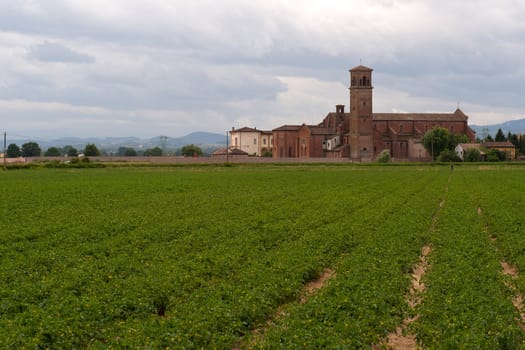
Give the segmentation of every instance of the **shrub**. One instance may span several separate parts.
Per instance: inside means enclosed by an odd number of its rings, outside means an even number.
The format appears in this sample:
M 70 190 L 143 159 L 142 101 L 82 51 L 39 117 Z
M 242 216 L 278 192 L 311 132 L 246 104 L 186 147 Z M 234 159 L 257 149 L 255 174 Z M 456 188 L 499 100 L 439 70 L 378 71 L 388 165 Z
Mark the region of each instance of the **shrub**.
M 388 163 L 391 161 L 391 157 L 390 152 L 388 149 L 385 149 L 380 152 L 380 153 L 377 160 L 380 163 Z

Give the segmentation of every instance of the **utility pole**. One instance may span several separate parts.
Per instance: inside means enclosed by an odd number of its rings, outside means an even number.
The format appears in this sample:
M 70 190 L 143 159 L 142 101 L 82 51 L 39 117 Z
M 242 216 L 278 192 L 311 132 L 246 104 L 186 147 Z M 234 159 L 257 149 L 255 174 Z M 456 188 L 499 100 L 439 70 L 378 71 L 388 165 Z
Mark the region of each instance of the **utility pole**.
M 230 162 L 229 161 L 229 138 L 228 136 L 229 132 L 227 130 L 226 135 L 226 163 Z
M 6 151 L 7 153 L 6 146 L 6 131 L 4 131 L 4 138 L 3 147 L 4 145 L 3 149 L 4 153 L 3 151 L 3 164 L 4 170 L 8 169 L 6 167 L 6 158 L 7 156 Z

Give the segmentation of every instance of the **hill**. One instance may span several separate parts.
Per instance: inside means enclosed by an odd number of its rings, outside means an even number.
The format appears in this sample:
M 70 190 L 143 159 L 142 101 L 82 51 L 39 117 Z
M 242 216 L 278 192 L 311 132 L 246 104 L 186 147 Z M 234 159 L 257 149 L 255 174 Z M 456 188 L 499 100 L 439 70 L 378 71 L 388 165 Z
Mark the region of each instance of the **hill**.
M 498 124 L 486 125 L 471 125 L 471 128 L 476 131 L 478 137 L 482 137 L 483 133 L 487 133 L 493 136 L 496 134 L 498 129 L 501 128 L 505 135 L 509 132 L 513 134 L 521 134 L 525 133 L 525 119 L 516 120 L 508 121 Z
M 10 139 L 7 143 L 15 143 L 19 145 L 31 141 L 37 142 L 43 150 L 53 146 L 58 147 L 63 147 L 69 145 L 82 150 L 86 144 L 94 144 L 107 152 L 116 152 L 121 147 L 130 147 L 139 150 L 157 147 L 161 147 L 162 144 L 160 136 L 151 138 L 143 139 L 136 137 L 110 137 L 102 138 L 90 137 L 86 138 L 70 137 L 65 137 L 54 139 Z M 206 153 L 225 146 L 226 144 L 226 136 L 221 134 L 205 132 L 194 132 L 187 135 L 179 137 L 167 137 L 165 147 L 168 152 L 172 152 L 188 144 L 194 144 L 200 146 Z

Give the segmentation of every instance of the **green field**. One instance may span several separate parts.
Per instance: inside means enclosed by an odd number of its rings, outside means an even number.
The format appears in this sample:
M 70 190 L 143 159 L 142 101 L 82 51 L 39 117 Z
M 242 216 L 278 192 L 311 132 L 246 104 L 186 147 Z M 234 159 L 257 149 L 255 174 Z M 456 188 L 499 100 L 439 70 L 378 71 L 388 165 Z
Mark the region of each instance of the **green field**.
M 0 349 L 232 349 L 237 348 L 342 349 L 386 347 L 387 336 L 412 317 L 403 332 L 414 335 L 422 349 L 525 349 L 522 312 L 512 301 L 525 292 L 525 273 L 512 277 L 503 273 L 502 262 L 525 272 L 525 166 L 495 165 L 456 166 L 454 172 L 447 166 L 254 165 L 81 169 L 39 169 L 0 171 L 0 228 Z M 424 247 L 430 247 L 427 270 L 422 279 L 426 289 L 418 295 L 420 303 L 412 308 L 407 301 L 412 283 L 412 274 Z M 336 274 L 304 301 L 305 285 L 319 277 L 328 268 Z

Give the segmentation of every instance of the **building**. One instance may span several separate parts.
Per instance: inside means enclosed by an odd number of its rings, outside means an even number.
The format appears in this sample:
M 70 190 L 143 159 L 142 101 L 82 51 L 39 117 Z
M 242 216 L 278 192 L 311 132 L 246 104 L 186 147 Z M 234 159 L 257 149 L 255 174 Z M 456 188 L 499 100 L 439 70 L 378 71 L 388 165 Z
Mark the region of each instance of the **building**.
M 469 149 L 475 149 L 479 151 L 481 159 L 484 159 L 486 154 L 485 153 L 481 148 L 481 144 L 475 143 L 459 143 L 455 148 L 455 152 L 458 157 L 463 161 L 466 153 Z
M 285 125 L 272 130 L 273 136 L 273 157 L 277 158 L 288 157 L 332 157 L 347 158 L 359 161 L 371 161 L 383 150 L 389 150 L 392 157 L 399 159 L 429 159 L 430 156 L 423 146 L 422 141 L 424 134 L 435 126 L 439 126 L 447 129 L 454 134 L 466 135 L 471 141 L 475 141 L 475 133 L 468 125 L 468 117 L 459 108 L 452 113 L 373 113 L 373 102 L 372 69 L 361 65 L 350 70 L 350 79 L 349 96 L 350 106 L 349 111 L 345 113 L 344 105 L 337 105 L 335 112 L 329 112 L 319 125 Z
M 239 129 L 232 128 L 230 135 L 230 143 L 229 147 L 232 149 L 238 149 L 250 155 L 259 156 L 264 156 L 271 153 L 273 145 L 273 136 L 271 131 L 259 130 L 255 128 L 244 127 Z
M 475 143 L 471 143 L 467 144 L 461 143 L 456 146 L 455 151 L 458 156 L 461 160 L 464 160 L 464 156 L 467 151 L 472 148 L 477 149 L 480 153 L 482 160 L 486 160 L 485 159 L 490 150 L 495 149 L 505 154 L 505 159 L 510 160 L 516 159 L 517 155 L 516 149 L 515 145 L 508 141 L 502 142 L 491 142 Z
M 483 142 L 480 146 L 489 150 L 494 149 L 496 149 L 501 152 L 505 153 L 506 158 L 507 160 L 511 160 L 516 159 L 517 154 L 516 153 L 516 149 L 515 145 L 508 141 L 503 141 L 505 142 Z

